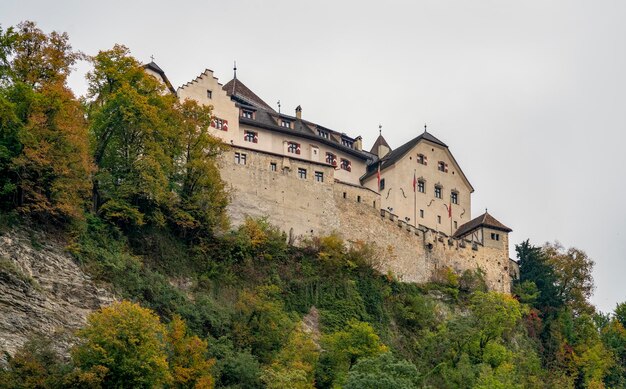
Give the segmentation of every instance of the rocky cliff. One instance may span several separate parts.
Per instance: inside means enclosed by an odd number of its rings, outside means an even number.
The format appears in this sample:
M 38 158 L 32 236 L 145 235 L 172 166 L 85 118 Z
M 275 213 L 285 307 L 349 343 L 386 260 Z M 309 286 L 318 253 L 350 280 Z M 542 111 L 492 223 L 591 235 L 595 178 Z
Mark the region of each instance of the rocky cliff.
M 85 274 L 66 251 L 64 242 L 51 239 L 51 235 L 45 235 L 24 230 L 14 230 L 0 233 L 0 350 L 12 353 L 30 337 L 37 334 L 53 335 L 61 349 L 67 349 L 72 340 L 72 331 L 83 325 L 88 314 L 93 310 L 114 300 L 112 293 L 104 287 L 97 285 L 89 276 Z

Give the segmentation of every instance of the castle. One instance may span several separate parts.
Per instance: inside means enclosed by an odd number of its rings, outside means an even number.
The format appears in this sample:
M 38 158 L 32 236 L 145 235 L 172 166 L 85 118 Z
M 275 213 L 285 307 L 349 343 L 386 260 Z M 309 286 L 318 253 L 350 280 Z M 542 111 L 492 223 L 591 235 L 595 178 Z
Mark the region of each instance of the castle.
M 235 225 L 244 221 L 246 216 L 264 217 L 288 233 L 291 240 L 336 232 L 349 242 L 375 242 L 381 257 L 380 270 L 408 282 L 427 282 L 442 269 L 450 268 L 459 273 L 468 270 L 482 269 L 489 289 L 509 293 L 512 279 L 519 273 L 516 261 L 510 260 L 508 234 L 511 230 L 488 213 L 471 218 L 471 195 L 474 189 L 446 144 L 424 129 L 423 133 L 393 150 L 380 133 L 369 152 L 364 150 L 361 136 L 352 137 L 303 118 L 301 106 L 295 107 L 295 116 L 277 112 L 236 77 L 222 85 L 209 69 L 193 80 L 175 90 L 160 67 L 152 62 L 143 67 L 147 72 L 160 80 L 182 100 L 191 99 L 213 107 L 212 134 L 231 146 L 221 160 L 221 174 L 231 191 L 231 202 L 227 211 Z

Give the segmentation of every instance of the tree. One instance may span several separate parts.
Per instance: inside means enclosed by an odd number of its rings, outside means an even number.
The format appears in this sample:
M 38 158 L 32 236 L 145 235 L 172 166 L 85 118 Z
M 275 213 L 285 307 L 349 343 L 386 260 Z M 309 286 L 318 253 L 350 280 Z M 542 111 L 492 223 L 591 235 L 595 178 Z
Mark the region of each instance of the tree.
M 576 313 L 592 313 L 595 311 L 588 300 L 592 295 L 594 288 L 592 272 L 594 263 L 587 255 L 584 251 L 573 247 L 566 250 L 558 243 L 550 244 L 548 243 L 542 248 L 547 258 L 547 262 L 552 268 L 556 277 L 556 290 L 557 296 L 561 301 L 565 301 Z
M 289 339 L 285 346 L 280 350 L 276 357 L 272 362 L 265 370 L 262 378 L 268 388 L 278 389 L 283 388 L 305 389 L 314 388 L 314 370 L 316 366 L 319 355 L 318 347 L 312 340 L 310 335 L 298 327 L 290 334 Z
M 176 388 L 186 388 L 209 389 L 214 387 L 214 380 L 211 374 L 211 369 L 215 362 L 215 360 L 207 358 L 207 342 L 195 336 L 189 336 L 185 322 L 176 314 L 168 327 L 168 331 L 166 336 L 168 361 L 172 378 L 170 384 Z
M 562 297 L 559 293 L 557 287 L 557 279 L 553 267 L 549 264 L 545 254 L 540 247 L 532 246 L 528 240 L 527 240 L 516 246 L 517 256 L 519 260 L 520 276 L 518 283 L 532 289 L 529 283 L 532 282 L 536 287 L 538 292 L 538 296 L 533 296 L 533 306 L 537 308 L 543 313 L 553 313 L 563 305 Z
M 17 30 L 9 29 L 0 36 L 0 103 L 0 170 L 3 174 L 0 180 L 0 195 L 2 204 L 6 207 L 15 207 L 22 212 L 60 219 L 81 217 L 92 168 L 89 157 L 86 124 L 82 107 L 67 86 L 66 81 L 73 65 L 83 55 L 72 50 L 67 34 L 54 32 L 45 35 L 32 21 L 19 24 Z
M 164 340 L 166 329 L 153 312 L 127 300 L 102 308 L 88 317 L 87 325 L 77 333 L 81 342 L 73 349 L 72 354 L 74 362 L 83 372 L 106 371 L 102 385 L 110 388 L 123 387 L 151 388 L 167 382 L 171 378 L 168 367 L 166 347 Z
M 322 387 L 328 387 L 332 385 L 344 385 L 349 369 L 361 358 L 374 357 L 380 354 L 387 352 L 388 348 L 381 342 L 379 337 L 369 323 L 361 322 L 351 319 L 342 331 L 335 332 L 323 338 L 323 347 L 326 351 L 321 356 L 320 362 L 321 368 L 317 373 L 318 383 Z
M 223 143 L 217 138 L 210 135 L 208 131 L 211 121 L 211 107 L 203 106 L 192 100 L 187 100 L 178 106 L 181 118 L 180 128 L 182 145 L 182 153 L 175 178 L 181 203 L 180 212 L 185 214 L 174 218 L 175 224 L 186 232 L 200 232 L 202 226 L 225 226 L 226 222 L 224 210 L 227 204 L 227 198 L 224 188 L 224 184 L 220 177 L 216 163 L 216 158 L 224 148 Z
M 399 360 L 390 353 L 385 353 L 374 357 L 361 359 L 353 366 L 348 375 L 345 389 L 408 389 L 419 388 L 420 379 L 416 366 L 405 360 Z
M 159 226 L 165 224 L 160 207 L 166 207 L 173 201 L 170 178 L 174 172 L 174 158 L 179 152 L 175 117 L 176 96 L 165 93 L 165 88 L 153 77 L 147 74 L 136 60 L 129 55 L 129 51 L 125 46 L 116 45 L 111 50 L 99 52 L 92 60 L 94 70 L 88 74 L 90 103 L 88 108 L 94 160 L 99 169 L 93 183 L 93 208 L 109 220 L 134 225 L 144 225 L 144 216 Z

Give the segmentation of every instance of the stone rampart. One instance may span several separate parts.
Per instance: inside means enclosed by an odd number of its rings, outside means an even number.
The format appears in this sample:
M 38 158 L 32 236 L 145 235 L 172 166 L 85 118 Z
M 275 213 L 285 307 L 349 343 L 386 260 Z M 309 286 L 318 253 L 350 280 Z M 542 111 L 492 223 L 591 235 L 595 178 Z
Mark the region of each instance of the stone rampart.
M 294 239 L 327 234 L 336 231 L 348 242 L 364 241 L 375 243 L 381 259 L 379 270 L 386 273 L 390 272 L 400 281 L 421 283 L 428 282 L 439 269 L 449 267 L 458 273 L 479 268 L 483 270 L 489 289 L 509 293 L 511 287 L 510 266 L 507 241 L 502 242 L 502 248 L 489 247 L 464 239 L 456 239 L 422 226 L 414 227 L 390 212 L 380 209 L 380 195 L 369 189 L 335 180 L 333 167 L 235 147 L 224 155 L 221 172 L 231 191 L 231 201 L 228 210 L 234 225 L 240 224 L 246 216 L 264 217 L 288 233 Z M 246 165 L 235 163 L 235 152 L 246 154 Z M 315 172 L 323 173 L 323 181 L 316 180 Z M 304 179 L 299 169 L 304 169 L 307 175 Z

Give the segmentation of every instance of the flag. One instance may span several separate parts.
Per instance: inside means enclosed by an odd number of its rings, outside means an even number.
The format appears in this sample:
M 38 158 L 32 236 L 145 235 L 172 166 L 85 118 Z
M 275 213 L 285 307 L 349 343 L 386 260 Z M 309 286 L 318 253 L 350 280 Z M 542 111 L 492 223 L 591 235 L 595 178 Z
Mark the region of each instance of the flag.
M 414 176 L 412 186 L 413 184 L 413 191 L 416 192 L 416 186 L 417 182 L 415 172 L 414 170 Z
M 448 217 L 451 218 L 452 216 L 452 211 L 451 202 L 448 206 Z
M 380 161 L 378 164 L 377 176 L 378 184 L 378 189 L 380 192 L 380 183 L 381 179 L 380 172 Z

